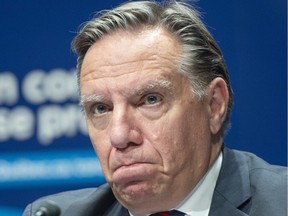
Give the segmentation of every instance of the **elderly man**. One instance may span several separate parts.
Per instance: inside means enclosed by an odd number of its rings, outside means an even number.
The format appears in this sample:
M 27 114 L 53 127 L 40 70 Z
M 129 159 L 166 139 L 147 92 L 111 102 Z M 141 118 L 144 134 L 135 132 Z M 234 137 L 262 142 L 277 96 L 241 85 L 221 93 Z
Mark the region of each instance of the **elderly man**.
M 113 215 L 142 216 L 146 215 L 235 216 L 253 215 L 257 216 L 286 215 L 286 191 L 287 178 L 286 169 L 270 165 L 254 155 L 229 149 L 223 145 L 224 132 L 229 126 L 229 118 L 233 101 L 233 97 L 228 75 L 221 51 L 212 37 L 198 17 L 197 11 L 186 4 L 175 2 L 162 5 L 152 1 L 126 3 L 91 20 L 84 26 L 73 42 L 74 48 L 78 56 L 78 77 L 81 100 L 92 144 L 99 158 L 107 184 L 95 189 L 86 189 L 67 192 L 42 198 L 26 208 L 24 215 L 34 215 L 39 209 L 44 200 L 54 201 L 61 210 L 61 215 L 72 216 Z

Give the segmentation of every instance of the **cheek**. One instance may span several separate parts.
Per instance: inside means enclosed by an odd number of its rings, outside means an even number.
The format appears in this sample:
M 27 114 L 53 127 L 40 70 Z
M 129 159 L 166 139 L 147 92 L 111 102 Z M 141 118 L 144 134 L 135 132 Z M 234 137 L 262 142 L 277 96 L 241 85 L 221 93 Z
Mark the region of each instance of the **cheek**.
M 168 170 L 172 167 L 177 166 L 177 164 L 185 154 L 188 149 L 187 148 L 186 135 L 187 131 L 186 124 L 180 120 L 177 116 L 169 115 L 156 121 L 155 121 L 146 128 L 144 133 L 146 138 L 154 150 L 157 151 L 159 157 L 161 157 L 164 168 Z
M 105 136 L 103 133 L 95 131 L 96 130 L 89 130 L 89 135 L 94 149 L 100 162 L 104 174 L 108 179 L 109 175 L 109 157 L 111 150 L 111 145 L 108 144 L 110 143 L 107 143 Z
M 208 140 L 204 137 L 209 137 L 209 135 L 204 133 L 207 131 L 208 123 L 207 125 L 208 120 L 205 120 L 205 116 L 203 112 L 194 112 L 189 109 L 184 112 L 179 112 L 178 110 L 183 110 L 183 106 L 181 109 L 176 110 L 168 114 L 164 117 L 154 122 L 147 130 L 146 136 L 149 141 L 153 147 L 158 153 L 162 160 L 166 172 L 177 172 L 182 168 L 186 166 L 197 166 L 196 164 L 201 162 L 201 158 L 206 150 L 205 146 L 207 146 Z
M 108 139 L 104 137 L 106 137 L 106 135 L 104 130 L 101 130 L 95 129 L 93 122 L 89 121 L 91 120 L 86 120 L 87 124 L 88 131 L 90 139 L 92 143 L 93 147 L 96 152 L 98 156 L 102 156 L 103 153 L 105 153 L 106 149 L 108 146 L 109 145 L 105 144 L 105 140 Z

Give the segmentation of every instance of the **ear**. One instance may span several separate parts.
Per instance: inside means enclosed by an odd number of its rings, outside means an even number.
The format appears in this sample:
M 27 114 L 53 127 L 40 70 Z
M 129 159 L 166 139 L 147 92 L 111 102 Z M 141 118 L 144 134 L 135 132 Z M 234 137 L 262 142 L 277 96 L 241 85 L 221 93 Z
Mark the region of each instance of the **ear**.
M 225 120 L 227 114 L 228 104 L 229 95 L 226 83 L 222 78 L 218 77 L 211 81 L 206 90 L 207 97 L 208 99 L 208 103 L 210 111 L 210 130 L 212 134 L 216 134 L 221 130 L 223 123 Z

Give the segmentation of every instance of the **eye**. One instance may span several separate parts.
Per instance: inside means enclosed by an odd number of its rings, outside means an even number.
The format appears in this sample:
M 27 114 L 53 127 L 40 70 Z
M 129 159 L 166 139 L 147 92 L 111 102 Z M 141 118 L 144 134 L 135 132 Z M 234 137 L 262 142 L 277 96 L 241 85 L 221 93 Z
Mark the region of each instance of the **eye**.
M 161 97 L 158 95 L 152 94 L 148 94 L 150 95 L 145 96 L 143 103 L 146 105 L 153 105 L 158 103 L 162 101 L 162 97 Z
M 109 110 L 108 106 L 107 106 L 103 104 L 98 104 L 94 106 L 92 110 L 93 112 L 93 114 L 98 115 L 104 114 L 105 113 L 109 111 Z

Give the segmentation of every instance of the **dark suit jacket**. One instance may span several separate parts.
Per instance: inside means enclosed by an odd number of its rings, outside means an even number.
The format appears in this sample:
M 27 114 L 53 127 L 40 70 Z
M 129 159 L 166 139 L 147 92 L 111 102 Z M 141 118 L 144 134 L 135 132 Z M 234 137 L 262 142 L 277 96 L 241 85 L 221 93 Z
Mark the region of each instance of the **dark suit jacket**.
M 274 166 L 267 163 L 253 154 L 229 149 L 225 147 L 223 149 L 223 161 L 221 169 L 214 193 L 210 210 L 209 216 L 244 216 L 248 215 L 253 216 L 287 216 L 287 169 L 283 167 Z M 66 192 L 42 198 L 27 206 L 22 216 L 30 216 L 34 214 L 42 200 L 51 200 L 57 203 L 61 209 L 61 216 L 129 216 L 128 212 L 115 198 L 109 186 L 107 184 L 97 188 L 92 188 Z

